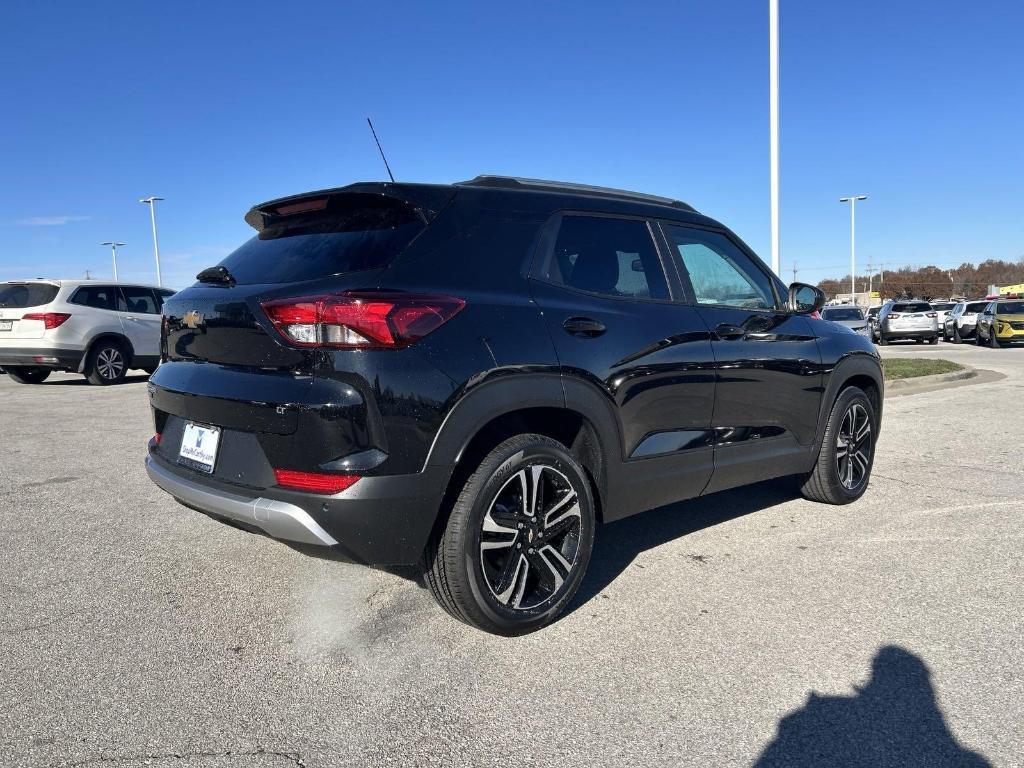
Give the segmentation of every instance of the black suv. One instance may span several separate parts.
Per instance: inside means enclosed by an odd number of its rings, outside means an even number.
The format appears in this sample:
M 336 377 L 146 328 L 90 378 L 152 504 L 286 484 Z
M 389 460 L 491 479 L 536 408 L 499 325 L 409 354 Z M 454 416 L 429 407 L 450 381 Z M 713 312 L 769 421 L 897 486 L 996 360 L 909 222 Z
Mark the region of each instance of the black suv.
M 807 498 L 838 505 L 859 499 L 869 480 L 884 391 L 878 357 L 868 338 L 816 317 L 825 297 L 814 287 L 796 284 L 787 289 L 732 232 L 681 202 L 648 195 L 562 183 L 484 176 L 454 185 L 366 183 L 279 199 L 255 207 L 244 217 L 259 233 L 164 304 L 162 363 L 148 384 L 156 430 L 146 463 L 151 479 L 183 504 L 231 524 L 292 543 L 332 548 L 339 556 L 366 564 L 420 567 L 426 585 L 449 614 L 487 631 L 514 635 L 536 629 L 555 618 L 573 597 L 590 559 L 596 525 L 666 504 L 779 476 L 800 475 Z

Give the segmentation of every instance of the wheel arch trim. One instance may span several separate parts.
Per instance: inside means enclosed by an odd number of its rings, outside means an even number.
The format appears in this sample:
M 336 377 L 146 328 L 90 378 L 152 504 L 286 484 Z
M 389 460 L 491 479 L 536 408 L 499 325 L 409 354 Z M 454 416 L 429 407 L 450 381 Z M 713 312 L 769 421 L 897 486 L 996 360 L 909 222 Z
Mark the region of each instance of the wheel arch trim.
M 122 334 L 109 331 L 104 331 L 91 338 L 86 345 L 80 362 L 78 368 L 78 373 L 84 373 L 89 358 L 95 345 L 100 342 L 109 339 L 115 340 L 126 348 L 128 356 L 126 363 L 126 370 L 130 368 L 135 356 L 135 352 L 133 346 L 128 338 Z
M 864 376 L 873 380 L 879 395 L 876 413 L 876 434 L 880 431 L 880 427 L 884 400 L 884 380 L 879 359 L 867 353 L 848 354 L 839 360 L 828 375 L 820 407 L 815 446 L 820 451 L 831 410 L 839 394 L 853 378 Z

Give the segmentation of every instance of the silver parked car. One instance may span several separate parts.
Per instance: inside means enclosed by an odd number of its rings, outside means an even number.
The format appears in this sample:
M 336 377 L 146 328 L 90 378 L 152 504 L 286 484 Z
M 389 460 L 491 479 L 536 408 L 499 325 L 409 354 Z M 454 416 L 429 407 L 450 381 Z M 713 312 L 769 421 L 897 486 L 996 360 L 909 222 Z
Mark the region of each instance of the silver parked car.
M 175 291 L 150 286 L 78 280 L 27 280 L 0 283 L 0 365 L 13 380 L 27 384 L 41 383 L 55 370 L 83 373 L 92 384 L 114 384 L 123 380 L 128 369 L 135 368 L 151 372 L 159 363 L 161 310 L 164 299 Z
M 902 339 L 912 339 L 920 343 L 927 341 L 932 344 L 938 343 L 939 330 L 937 320 L 937 314 L 928 302 L 921 300 L 910 300 L 906 301 L 892 301 L 884 305 L 878 314 L 878 343 L 886 346 L 890 341 Z
M 821 315 L 824 320 L 834 322 L 849 328 L 855 332 L 867 335 L 868 331 L 868 324 L 864 312 L 858 307 L 850 305 L 841 306 L 826 306 L 821 311 Z

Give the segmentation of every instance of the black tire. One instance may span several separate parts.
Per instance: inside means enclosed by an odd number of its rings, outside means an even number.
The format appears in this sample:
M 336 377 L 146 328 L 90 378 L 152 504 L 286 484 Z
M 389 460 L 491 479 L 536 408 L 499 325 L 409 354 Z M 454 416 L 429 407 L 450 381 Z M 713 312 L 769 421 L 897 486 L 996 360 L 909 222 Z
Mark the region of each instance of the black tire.
M 13 366 L 5 368 L 5 370 L 12 380 L 22 384 L 39 384 L 46 380 L 51 373 L 51 369 L 43 367 L 31 366 Z
M 861 497 L 869 484 L 874 454 L 874 437 L 877 432 L 877 416 L 869 399 L 863 391 L 856 387 L 848 387 L 841 392 L 831 410 L 817 461 L 801 487 L 801 494 L 809 500 L 836 505 L 852 503 Z M 854 423 L 853 435 L 861 433 L 860 415 L 866 416 L 868 428 L 860 437 L 851 443 L 846 441 L 849 430 L 849 414 L 858 412 L 854 409 L 861 409 Z M 853 464 L 849 477 L 850 485 L 840 474 L 847 472 L 847 464 Z M 844 464 L 840 448 L 840 444 L 845 444 L 845 454 L 848 458 Z
M 107 385 L 118 384 L 124 381 L 129 365 L 127 352 L 124 345 L 113 339 L 98 341 L 90 350 L 85 369 L 85 374 L 88 381 L 94 385 Z
M 937 335 L 929 340 L 929 344 L 933 345 L 937 345 L 939 341 L 939 339 Z
M 880 333 L 879 336 L 879 346 L 888 346 L 889 342 L 888 338 L 884 334 Z
M 915 341 L 916 344 L 922 344 L 924 343 L 924 339 L 920 338 L 915 339 Z
M 958 344 L 962 343 L 963 339 L 959 331 L 959 325 L 956 323 L 954 323 L 953 336 L 952 341 L 954 344 Z
M 486 632 L 510 636 L 536 631 L 559 616 L 576 592 L 592 553 L 595 523 L 593 496 L 585 471 L 560 443 L 537 434 L 522 434 L 506 440 L 487 455 L 464 484 L 443 529 L 433 536 L 426 553 L 425 583 L 437 602 L 452 616 Z M 558 493 L 558 500 L 547 506 L 545 496 Z M 523 505 L 524 496 L 535 500 Z M 550 545 L 544 534 L 555 537 Z M 553 512 L 561 516 L 546 520 Z

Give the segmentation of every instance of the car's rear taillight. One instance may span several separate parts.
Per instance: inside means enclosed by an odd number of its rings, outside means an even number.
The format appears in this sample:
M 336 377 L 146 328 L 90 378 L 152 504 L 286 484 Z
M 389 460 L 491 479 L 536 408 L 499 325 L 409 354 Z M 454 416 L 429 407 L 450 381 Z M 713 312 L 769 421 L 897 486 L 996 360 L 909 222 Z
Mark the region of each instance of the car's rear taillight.
M 447 296 L 378 292 L 348 292 L 340 294 L 331 294 L 269 301 L 262 304 L 262 308 L 276 329 L 290 342 L 298 346 L 360 349 L 405 347 L 432 332 L 460 311 L 466 305 L 463 300 Z
M 890 313 L 890 314 L 887 319 L 898 319 L 901 315 L 897 313 Z
M 275 480 L 278 486 L 289 489 L 324 494 L 335 494 L 345 490 L 353 485 L 359 480 L 361 476 L 351 475 L 341 475 L 318 473 L 279 469 L 274 469 Z
M 937 313 L 935 312 L 927 312 L 926 315 L 928 317 L 933 318 L 937 317 Z
M 72 315 L 65 313 L 48 312 L 46 313 L 31 313 L 23 315 L 22 320 L 36 320 L 44 322 L 46 330 L 57 328 L 69 319 Z

